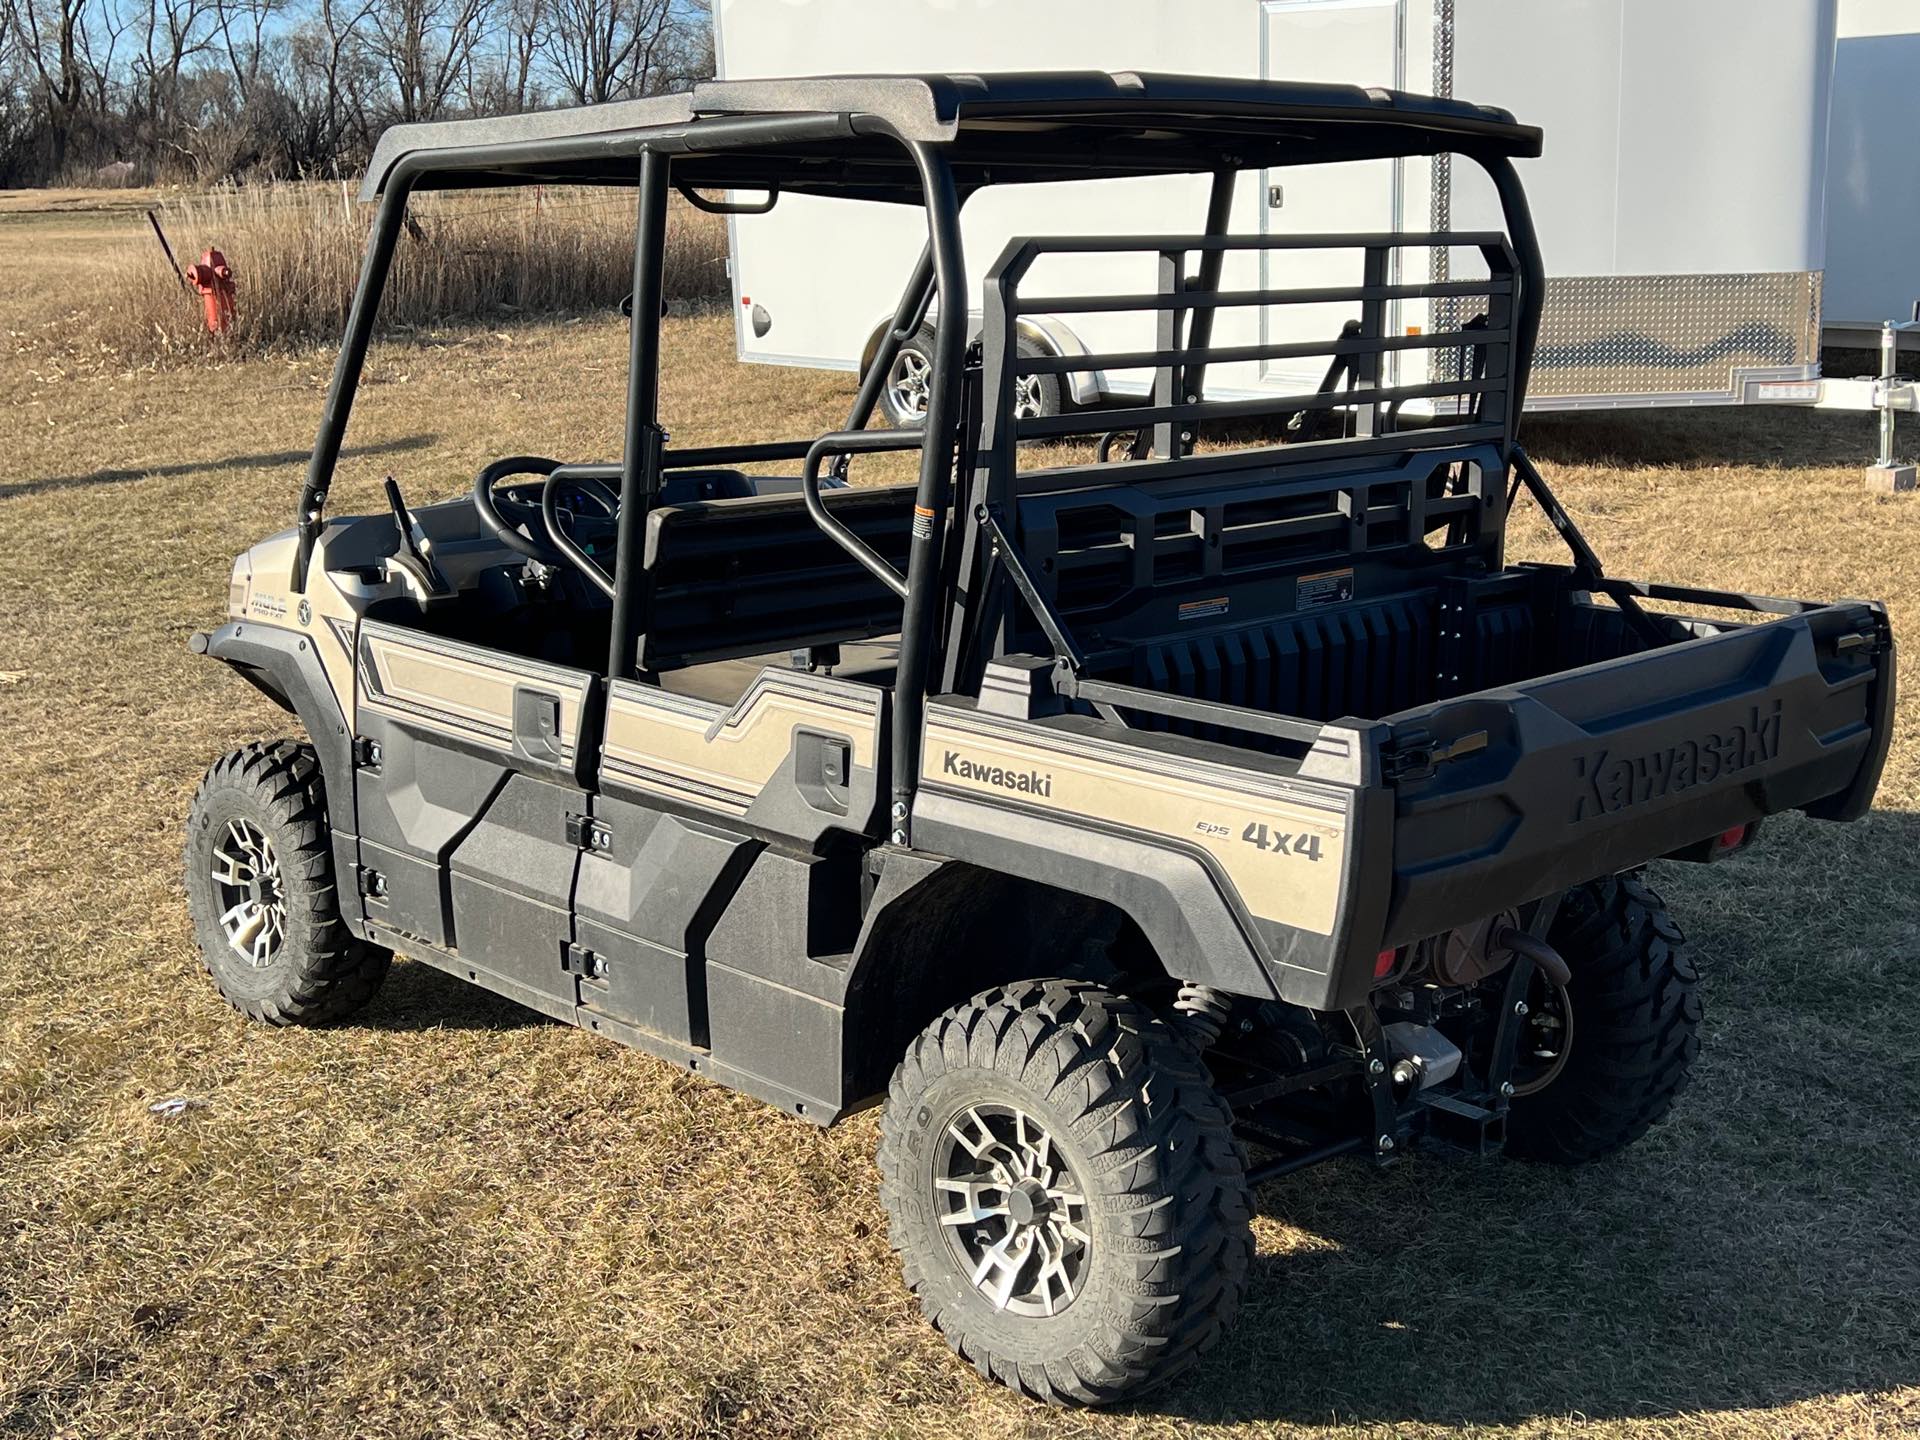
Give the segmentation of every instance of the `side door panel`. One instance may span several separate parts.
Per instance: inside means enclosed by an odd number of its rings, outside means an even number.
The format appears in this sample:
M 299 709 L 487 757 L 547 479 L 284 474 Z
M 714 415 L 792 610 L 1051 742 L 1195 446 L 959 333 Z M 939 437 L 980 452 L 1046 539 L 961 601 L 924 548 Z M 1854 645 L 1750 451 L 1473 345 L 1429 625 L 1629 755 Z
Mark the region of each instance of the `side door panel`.
M 714 816 L 734 819 L 811 847 L 832 829 L 865 834 L 876 819 L 881 797 L 879 778 L 884 692 L 878 687 L 821 675 L 771 668 L 762 670 L 732 707 L 625 680 L 611 687 L 601 768 L 602 787 L 608 792 L 689 805 Z
M 772 667 L 761 672 L 732 707 L 625 680 L 610 687 L 596 814 L 607 819 L 613 847 L 583 859 L 577 897 L 579 932 L 608 953 L 605 977 L 593 994 L 582 981 L 582 1004 L 589 1012 L 710 1050 L 715 1069 L 756 1093 L 837 1101 L 837 1088 L 821 1074 L 822 1056 L 837 1071 L 847 929 L 814 923 L 842 893 L 850 910 L 858 898 L 858 857 L 881 813 L 886 695 L 878 686 Z M 820 997 L 792 1012 L 797 986 Z
M 597 680 L 583 672 L 370 620 L 361 626 L 356 663 L 356 784 L 365 913 L 375 923 L 458 956 L 525 1002 L 571 1008 L 572 984 L 560 964 L 571 935 L 570 897 L 579 850 L 567 820 L 589 808 L 578 774 L 581 735 L 596 694 Z

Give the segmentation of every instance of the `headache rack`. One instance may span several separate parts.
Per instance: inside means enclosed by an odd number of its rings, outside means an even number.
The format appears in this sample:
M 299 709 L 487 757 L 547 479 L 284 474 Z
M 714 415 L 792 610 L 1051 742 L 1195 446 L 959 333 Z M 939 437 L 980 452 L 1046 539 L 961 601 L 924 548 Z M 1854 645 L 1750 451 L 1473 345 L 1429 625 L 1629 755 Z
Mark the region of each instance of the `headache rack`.
M 1031 237 L 1011 241 L 987 274 L 968 530 L 958 568 L 992 597 L 991 571 L 1003 567 L 1020 601 L 953 609 L 948 686 L 971 689 L 988 658 L 1038 649 L 1055 656 L 1054 688 L 1114 721 L 1258 736 L 1283 748 L 1311 743 L 1320 726 L 1274 708 L 1288 686 L 1277 663 L 1247 664 L 1249 654 L 1343 650 L 1346 626 L 1381 627 L 1367 671 L 1429 666 L 1449 637 L 1407 622 L 1393 606 L 1302 611 L 1299 585 L 1355 583 L 1368 595 L 1500 567 L 1510 465 L 1537 480 L 1513 443 L 1526 372 L 1525 276 L 1513 247 L 1501 232 L 1260 236 Z M 1021 418 L 1013 401 L 1021 376 L 1151 369 L 1151 396 L 1142 404 Z M 1152 256 L 1159 284 L 1150 294 L 1025 295 L 1021 286 L 1045 256 Z M 1019 338 L 1035 316 L 1151 313 L 1154 348 L 1022 355 Z M 1221 289 L 1222 261 L 1237 251 L 1286 258 L 1343 250 L 1353 284 Z M 1240 309 L 1311 305 L 1333 316 L 1326 337 L 1214 345 L 1217 316 Z M 1205 399 L 1210 366 L 1326 357 L 1325 377 L 1310 392 L 1279 386 L 1241 398 Z M 1322 690 L 1302 671 L 1307 716 L 1384 699 L 1389 678 L 1357 674 Z M 1410 283 L 1399 278 L 1401 252 L 1478 254 L 1485 276 Z M 1446 331 L 1389 331 L 1394 302 L 1441 300 L 1473 319 Z M 1099 435 L 1098 458 L 1021 471 L 1040 443 Z M 1441 380 L 1393 383 L 1393 355 L 1445 355 Z M 1411 401 L 1439 401 L 1426 423 L 1410 425 Z M 1240 618 L 1274 616 L 1273 624 L 1249 632 Z M 1569 545 L 1591 558 L 1568 521 Z M 1208 669 L 1236 678 L 1210 684 Z
M 1009 493 L 1019 442 L 1133 432 L 1133 457 L 1186 458 L 1202 423 L 1278 418 L 1318 436 L 1331 420 L 1368 445 L 1344 447 L 1343 454 L 1475 441 L 1510 444 L 1518 410 L 1517 259 L 1505 235 L 1497 232 L 1264 236 L 1029 237 L 1012 240 L 985 277 L 980 461 L 996 504 Z M 1014 412 L 1015 381 L 1029 375 L 1137 369 L 1155 372 L 1150 404 L 1023 419 Z M 1155 348 L 1104 353 L 1020 355 L 1023 318 L 1141 311 L 1155 315 Z M 1028 296 L 1020 290 L 1032 267 L 1047 255 L 1152 255 L 1157 258 L 1158 286 L 1153 293 Z M 1293 255 L 1315 252 L 1353 251 L 1361 272 L 1357 284 L 1220 290 L 1221 263 L 1230 252 Z M 1337 334 L 1298 341 L 1217 346 L 1211 343 L 1217 315 L 1235 309 L 1309 305 L 1352 308 Z M 1327 374 L 1312 393 L 1260 393 L 1233 401 L 1204 399 L 1205 376 L 1210 365 L 1328 357 Z M 1396 279 L 1396 251 L 1476 251 L 1486 266 L 1486 277 L 1408 283 Z M 1458 314 L 1477 301 L 1485 308 L 1459 328 L 1436 332 L 1389 334 L 1388 319 L 1393 302 L 1446 300 Z M 1454 378 L 1412 385 L 1387 383 L 1388 356 L 1405 352 L 1451 352 Z M 1399 427 L 1405 405 L 1422 400 L 1449 402 L 1453 422 L 1410 435 Z M 1309 456 L 1277 454 L 1267 445 L 1236 463 L 1266 464 Z

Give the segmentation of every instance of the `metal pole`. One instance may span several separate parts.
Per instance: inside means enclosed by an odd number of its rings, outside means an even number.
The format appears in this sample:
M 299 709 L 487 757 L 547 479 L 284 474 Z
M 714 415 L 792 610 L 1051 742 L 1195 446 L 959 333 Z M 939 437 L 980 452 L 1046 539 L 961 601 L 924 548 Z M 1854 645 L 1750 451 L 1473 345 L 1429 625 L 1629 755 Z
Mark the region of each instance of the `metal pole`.
M 1544 265 L 1526 194 L 1511 161 L 1502 156 L 1480 161 L 1494 182 L 1502 205 L 1508 234 L 1520 267 L 1520 295 L 1515 318 L 1512 363 L 1513 382 L 1509 397 L 1506 427 L 1509 446 L 1517 428 L 1524 403 L 1541 321 L 1546 281 Z
M 346 332 L 334 369 L 296 515 L 298 537 L 290 589 L 295 593 L 304 593 L 313 544 L 320 530 L 326 495 L 336 466 L 397 239 L 403 227 L 414 176 L 398 166 L 388 180 L 369 240 L 358 285 L 350 308 Z
M 1205 222 L 1205 234 L 1210 237 L 1224 236 L 1227 232 L 1237 171 L 1224 169 L 1213 173 Z M 1194 289 L 1202 294 L 1218 291 L 1225 254 L 1224 250 L 1203 251 Z M 1203 351 L 1210 345 L 1216 308 L 1206 307 L 1193 312 L 1187 346 L 1190 350 Z M 1187 404 L 1199 403 L 1203 396 L 1207 363 L 1203 360 L 1188 363 L 1184 370 L 1181 389 Z
M 1898 357 L 1898 329 L 1892 320 L 1883 323 L 1881 342 L 1881 408 L 1879 425 L 1880 445 L 1878 464 L 1881 469 L 1891 469 L 1895 463 L 1896 419 L 1894 409 L 1888 401 L 1890 388 L 1897 379 Z
M 658 356 L 664 246 L 668 201 L 670 161 L 664 154 L 648 148 L 640 156 L 627 405 L 608 666 L 609 680 L 622 679 L 638 667 L 638 642 L 646 623 L 644 557 L 641 553 L 648 513 L 658 487 L 664 437 L 658 425 Z
M 957 191 L 945 154 L 917 141 L 907 146 L 917 166 L 926 205 L 930 247 L 939 306 L 933 379 L 923 432 L 924 442 L 912 524 L 894 706 L 891 763 L 890 839 L 901 846 L 910 843 L 908 821 L 921 748 L 928 672 L 941 573 L 941 551 L 950 497 L 955 422 L 960 408 L 968 313 Z

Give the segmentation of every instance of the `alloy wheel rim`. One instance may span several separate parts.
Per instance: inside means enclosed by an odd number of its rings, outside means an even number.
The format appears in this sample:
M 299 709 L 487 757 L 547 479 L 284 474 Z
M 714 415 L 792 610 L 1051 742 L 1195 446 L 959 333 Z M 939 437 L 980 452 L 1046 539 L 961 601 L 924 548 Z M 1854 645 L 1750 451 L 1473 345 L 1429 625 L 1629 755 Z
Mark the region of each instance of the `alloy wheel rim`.
M 941 1134 L 933 1169 L 937 1216 L 971 1284 L 997 1311 L 1049 1318 L 1068 1307 L 1081 1291 L 1092 1252 L 1086 1189 L 1043 1125 L 1018 1107 L 1000 1103 L 965 1106 L 949 1119 Z
M 266 833 L 249 819 L 230 819 L 213 849 L 210 871 L 220 912 L 218 921 L 231 949 L 254 969 L 264 968 L 274 961 L 285 939 L 287 914 L 285 885 L 277 853 Z
M 898 414 L 912 418 L 923 418 L 927 408 L 930 385 L 931 365 L 927 357 L 915 350 L 903 350 L 896 356 L 890 371 L 888 385 L 889 393 Z
M 1040 378 L 1034 375 L 1017 377 L 1014 388 L 1013 409 L 1015 418 L 1025 420 L 1040 418 L 1042 413 Z

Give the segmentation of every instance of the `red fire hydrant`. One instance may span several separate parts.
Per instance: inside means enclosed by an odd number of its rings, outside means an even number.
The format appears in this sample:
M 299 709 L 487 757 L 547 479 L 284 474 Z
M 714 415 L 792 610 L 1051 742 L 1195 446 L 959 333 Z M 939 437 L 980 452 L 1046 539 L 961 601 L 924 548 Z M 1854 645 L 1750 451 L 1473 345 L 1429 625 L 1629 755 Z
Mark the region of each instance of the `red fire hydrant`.
M 232 272 L 221 251 L 210 248 L 200 257 L 200 261 L 186 270 L 186 279 L 202 297 L 206 327 L 210 334 L 222 334 L 230 328 L 235 317 L 235 289 Z

